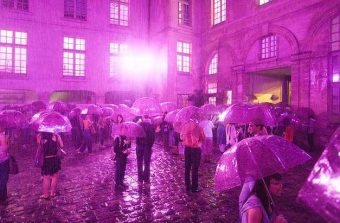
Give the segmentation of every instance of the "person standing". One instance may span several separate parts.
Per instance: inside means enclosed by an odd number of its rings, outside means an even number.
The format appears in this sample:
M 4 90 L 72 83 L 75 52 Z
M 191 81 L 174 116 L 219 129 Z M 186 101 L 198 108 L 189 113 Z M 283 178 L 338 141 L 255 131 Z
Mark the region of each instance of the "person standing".
M 150 183 L 150 166 L 152 151 L 152 147 L 154 143 L 155 139 L 155 129 L 153 125 L 152 126 L 151 121 L 147 115 L 144 115 L 141 122 L 139 123 L 142 127 L 145 133 L 145 138 L 138 137 L 136 140 L 136 151 L 137 159 L 138 177 L 138 181 L 141 183 Z
M 131 148 L 131 141 L 126 138 L 128 137 L 122 135 L 118 136 L 114 139 L 114 151 L 116 155 L 116 159 L 115 182 L 115 189 L 118 190 L 123 190 L 127 188 L 127 184 L 124 184 L 124 179 L 126 167 L 128 153 L 128 149 Z
M 7 185 L 9 177 L 9 163 L 8 144 L 8 139 L 4 129 L 0 125 L 0 204 L 6 204 L 7 194 Z
M 161 124 L 160 125 L 160 130 L 162 135 L 162 139 L 163 145 L 165 148 L 166 149 L 170 148 L 169 147 L 169 135 L 171 127 L 169 122 L 165 121 L 165 117 L 167 113 L 166 111 L 163 115 Z
M 217 125 L 217 141 L 219 148 L 220 152 L 224 153 L 223 152 L 225 151 L 226 143 L 226 128 L 223 122 L 221 121 L 219 121 Z
M 202 141 L 204 141 L 205 137 L 204 133 L 202 129 L 199 125 L 192 121 L 183 126 L 181 133 L 181 138 L 185 147 L 185 179 L 186 191 L 190 193 L 190 191 L 195 193 L 200 191 L 198 188 L 198 173 L 201 157 L 201 150 L 200 145 Z M 191 179 L 189 178 L 191 174 Z
M 314 147 L 314 139 L 315 127 L 315 123 L 316 121 L 313 116 L 314 115 L 310 115 L 309 118 L 308 123 L 307 136 L 309 148 L 310 151 L 313 151 Z
M 59 150 L 63 147 L 63 142 L 60 136 L 52 133 L 43 132 L 37 135 L 37 142 L 39 146 L 41 146 L 43 153 L 43 164 L 41 169 L 41 173 L 43 177 L 43 195 L 40 197 L 43 199 L 49 199 L 50 195 L 52 197 L 56 196 L 56 192 L 58 173 L 61 168 L 61 161 L 57 154 Z
M 211 162 L 212 151 L 213 143 L 213 131 L 214 125 L 212 121 L 210 120 L 204 120 L 200 122 L 199 125 L 202 129 L 204 133 L 205 137 L 203 141 L 202 142 L 202 149 L 203 161 L 207 162 Z
M 90 117 L 90 115 L 86 115 L 85 119 L 83 121 L 83 142 L 79 150 L 80 153 L 83 153 L 86 147 L 88 149 L 88 153 L 92 153 L 92 133 L 94 132 L 94 128 L 93 123 Z

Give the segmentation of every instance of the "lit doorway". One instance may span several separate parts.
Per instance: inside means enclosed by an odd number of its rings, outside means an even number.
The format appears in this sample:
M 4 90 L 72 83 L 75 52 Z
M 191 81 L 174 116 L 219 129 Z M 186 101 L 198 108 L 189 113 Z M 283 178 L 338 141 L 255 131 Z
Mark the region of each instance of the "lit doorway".
M 266 103 L 264 102 L 275 104 L 280 103 L 291 104 L 291 71 L 290 67 L 285 67 L 283 68 L 279 68 L 267 70 L 258 71 L 250 73 L 250 88 L 249 101 L 255 103 Z

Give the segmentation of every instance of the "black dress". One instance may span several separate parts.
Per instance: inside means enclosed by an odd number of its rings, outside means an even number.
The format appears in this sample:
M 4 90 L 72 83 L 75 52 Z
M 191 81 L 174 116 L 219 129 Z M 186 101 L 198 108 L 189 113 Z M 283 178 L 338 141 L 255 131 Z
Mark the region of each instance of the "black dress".
M 53 139 L 43 139 L 43 149 L 44 159 L 41 172 L 43 176 L 44 175 L 53 175 L 58 172 L 61 168 L 61 162 L 59 157 L 57 156 L 58 148 L 57 142 L 52 140 Z

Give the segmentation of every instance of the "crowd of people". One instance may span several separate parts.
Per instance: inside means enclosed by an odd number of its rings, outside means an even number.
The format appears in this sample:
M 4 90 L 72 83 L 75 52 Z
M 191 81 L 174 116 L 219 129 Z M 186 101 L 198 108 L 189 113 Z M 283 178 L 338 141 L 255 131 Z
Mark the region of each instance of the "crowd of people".
M 152 148 L 156 140 L 162 143 L 165 150 L 172 148 L 172 152 L 181 154 L 184 159 L 184 184 L 187 192 L 192 193 L 200 192 L 199 181 L 199 169 L 201 161 L 211 163 L 213 153 L 222 153 L 239 141 L 249 137 L 270 134 L 278 134 L 290 141 L 294 141 L 294 129 L 288 119 L 283 121 L 283 125 L 273 128 L 267 126 L 259 119 L 255 119 L 249 123 L 241 125 L 231 123 L 227 124 L 213 116 L 208 119 L 198 121 L 193 120 L 182 127 L 180 131 L 176 130 L 172 123 L 165 121 L 166 113 L 164 113 L 160 123 L 156 123 L 147 115 L 142 115 L 134 120 L 144 129 L 145 136 L 136 138 L 136 151 L 138 174 L 138 183 L 146 185 L 150 185 L 150 165 L 152 158 Z M 120 191 L 129 188 L 124 182 L 127 158 L 131 151 L 132 140 L 122 131 L 117 135 L 110 132 L 125 121 L 122 115 L 118 114 L 115 120 L 96 114 L 77 114 L 69 118 L 72 125 L 71 136 L 71 146 L 81 153 L 87 152 L 92 154 L 94 141 L 102 147 L 106 146 L 111 147 L 114 154 L 115 170 L 115 190 Z M 279 195 L 282 186 L 280 174 L 275 174 L 260 180 L 249 178 L 243 184 L 239 199 L 240 219 L 241 223 L 258 222 L 268 222 L 283 223 L 287 222 L 284 217 L 274 212 L 272 196 Z M 36 135 L 37 152 L 35 162 L 40 167 L 43 180 L 43 190 L 42 199 L 49 199 L 56 196 L 58 173 L 61 169 L 60 151 L 64 145 L 63 138 L 67 137 L 52 133 L 43 132 Z M 7 197 L 7 186 L 9 166 L 8 161 L 9 133 L 0 127 L 0 202 L 5 202 Z M 30 138 L 32 134 L 29 128 L 23 128 L 22 141 L 25 145 L 31 143 Z M 312 143 L 312 137 L 313 129 L 310 130 L 309 142 Z M 195 129 L 195 131 L 186 131 L 182 129 Z

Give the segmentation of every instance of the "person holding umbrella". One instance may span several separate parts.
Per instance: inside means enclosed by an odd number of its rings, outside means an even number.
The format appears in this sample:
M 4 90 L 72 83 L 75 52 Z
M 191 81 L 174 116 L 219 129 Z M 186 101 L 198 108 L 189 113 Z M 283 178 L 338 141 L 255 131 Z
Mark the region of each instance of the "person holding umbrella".
M 123 183 L 125 174 L 127 159 L 128 153 L 129 155 L 128 149 L 131 148 L 131 141 L 127 138 L 126 134 L 127 130 L 126 130 L 123 125 L 120 131 L 122 133 L 114 139 L 114 151 L 116 155 L 115 157 L 116 163 L 115 168 L 116 166 L 115 175 L 115 189 L 118 190 L 123 190 L 127 188 L 127 185 Z
M 61 161 L 59 156 L 57 155 L 59 150 L 63 147 L 63 142 L 61 138 L 58 134 L 47 132 L 42 132 L 37 135 L 37 140 L 38 146 L 40 146 L 42 150 L 43 154 L 43 163 L 41 169 L 41 173 L 43 177 L 43 195 L 40 197 L 43 199 L 47 199 L 51 196 L 52 197 L 56 196 L 57 179 L 59 170 L 61 169 Z
M 278 223 L 287 223 L 287 221 L 282 215 L 278 215 L 275 213 L 274 206 L 272 198 L 274 196 L 278 196 L 281 194 L 282 186 L 282 176 L 279 174 L 274 174 L 261 179 L 257 180 L 250 194 L 245 202 L 240 209 L 241 221 L 243 223 L 271 223 L 269 222 Z

